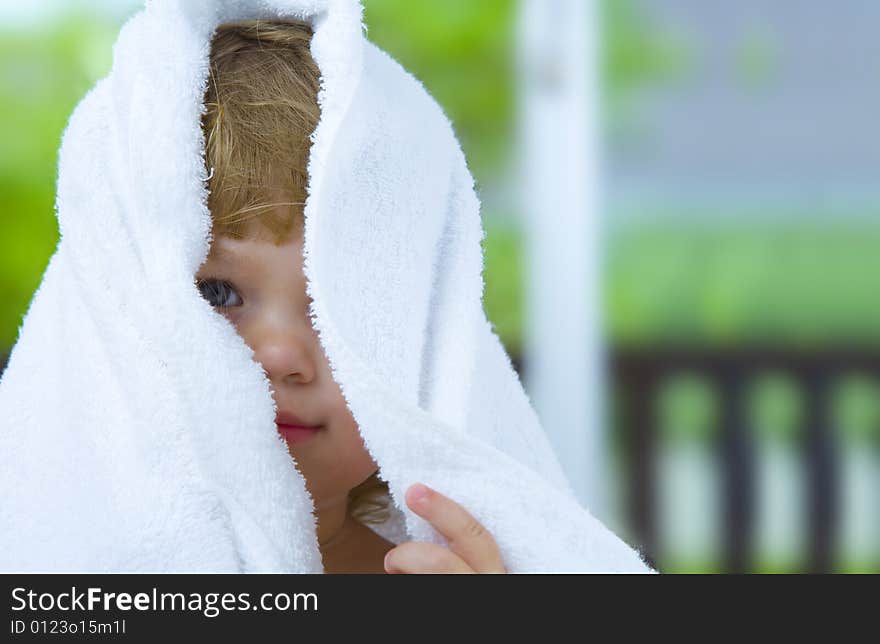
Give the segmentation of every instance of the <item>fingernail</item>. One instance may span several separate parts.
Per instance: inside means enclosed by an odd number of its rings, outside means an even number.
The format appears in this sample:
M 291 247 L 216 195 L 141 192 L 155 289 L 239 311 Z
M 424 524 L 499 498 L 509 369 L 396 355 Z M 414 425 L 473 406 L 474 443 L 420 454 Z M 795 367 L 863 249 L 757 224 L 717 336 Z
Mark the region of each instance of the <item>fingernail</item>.
M 384 559 L 383 563 L 384 569 L 388 572 L 392 570 L 391 561 L 391 555 L 389 551 L 385 556 Z
M 411 491 L 411 497 L 414 503 L 422 504 L 426 503 L 428 499 L 429 489 L 424 485 L 420 483 L 417 483 L 412 486 Z

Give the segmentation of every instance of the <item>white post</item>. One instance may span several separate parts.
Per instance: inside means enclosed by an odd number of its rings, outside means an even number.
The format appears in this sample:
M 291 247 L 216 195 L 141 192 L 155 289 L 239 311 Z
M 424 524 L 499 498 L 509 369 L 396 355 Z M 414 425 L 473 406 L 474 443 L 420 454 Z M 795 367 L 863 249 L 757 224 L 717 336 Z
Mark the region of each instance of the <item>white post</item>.
M 581 502 L 598 518 L 605 521 L 604 424 L 600 338 L 599 290 L 598 67 L 599 34 L 595 0 L 521 0 L 518 27 L 519 184 L 523 203 L 527 282 L 526 286 L 525 383 L 542 423 Z

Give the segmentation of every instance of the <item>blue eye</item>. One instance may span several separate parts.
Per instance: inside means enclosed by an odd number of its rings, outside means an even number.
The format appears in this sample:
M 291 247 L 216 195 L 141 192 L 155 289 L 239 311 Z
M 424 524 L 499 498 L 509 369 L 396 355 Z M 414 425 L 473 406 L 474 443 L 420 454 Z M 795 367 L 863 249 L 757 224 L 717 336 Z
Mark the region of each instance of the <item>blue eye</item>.
M 240 306 L 242 302 L 240 297 L 231 284 L 227 281 L 212 279 L 197 280 L 197 286 L 201 294 L 213 307 L 226 308 L 236 306 Z

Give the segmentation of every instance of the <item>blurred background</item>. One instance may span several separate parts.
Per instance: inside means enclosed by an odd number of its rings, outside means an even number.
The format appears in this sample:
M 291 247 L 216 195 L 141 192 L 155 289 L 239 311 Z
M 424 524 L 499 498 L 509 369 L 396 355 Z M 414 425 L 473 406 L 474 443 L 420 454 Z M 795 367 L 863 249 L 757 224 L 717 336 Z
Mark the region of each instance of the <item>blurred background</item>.
M 744 0 L 734 3 L 667 0 L 364 0 L 368 36 L 418 77 L 451 117 L 470 164 L 483 205 L 486 310 L 521 375 L 579 496 L 591 510 L 664 572 L 880 572 L 880 137 L 880 39 L 880 4 L 858 0 Z M 108 70 L 117 29 L 141 4 L 124 0 L 0 2 L 0 371 L 58 238 L 54 206 L 58 145 L 69 115 L 80 98 Z

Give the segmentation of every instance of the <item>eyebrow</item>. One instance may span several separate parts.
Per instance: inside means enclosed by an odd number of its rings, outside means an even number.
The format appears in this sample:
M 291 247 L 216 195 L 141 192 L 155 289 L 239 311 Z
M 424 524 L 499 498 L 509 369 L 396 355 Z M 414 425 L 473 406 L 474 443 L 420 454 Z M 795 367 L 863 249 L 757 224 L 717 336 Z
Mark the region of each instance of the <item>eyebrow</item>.
M 208 257 L 212 257 L 221 262 L 228 262 L 237 259 L 236 254 L 231 251 L 226 249 L 218 245 L 214 245 L 210 250 Z

